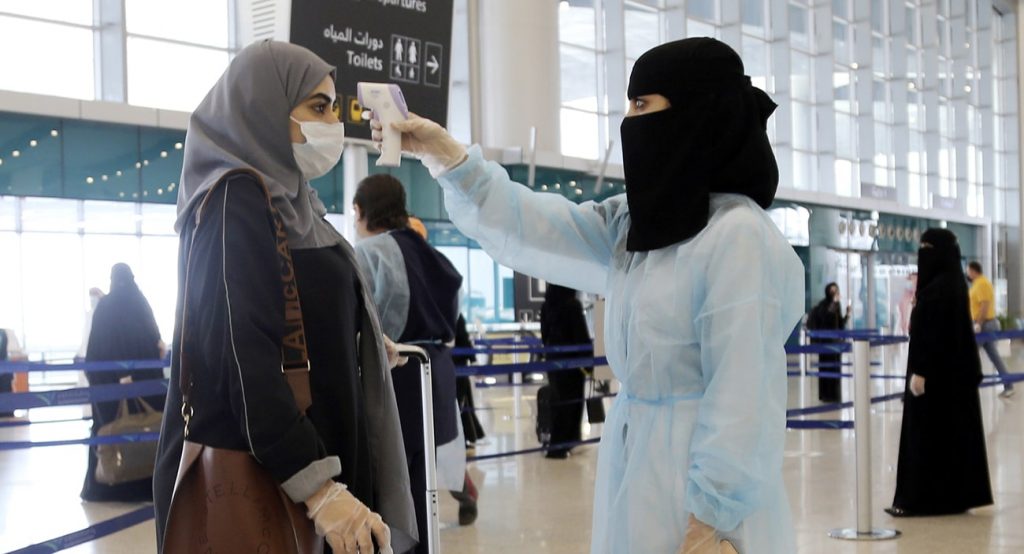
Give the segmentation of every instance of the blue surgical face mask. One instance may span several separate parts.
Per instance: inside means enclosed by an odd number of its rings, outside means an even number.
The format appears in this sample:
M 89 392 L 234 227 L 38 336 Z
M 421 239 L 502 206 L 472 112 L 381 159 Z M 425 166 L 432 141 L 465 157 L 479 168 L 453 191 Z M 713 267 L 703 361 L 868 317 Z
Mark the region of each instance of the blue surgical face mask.
M 296 161 L 306 181 L 321 177 L 330 171 L 339 161 L 344 149 L 344 123 L 330 123 L 311 121 L 303 122 L 292 118 L 300 127 L 300 131 L 306 139 L 306 143 L 293 143 L 293 153 Z

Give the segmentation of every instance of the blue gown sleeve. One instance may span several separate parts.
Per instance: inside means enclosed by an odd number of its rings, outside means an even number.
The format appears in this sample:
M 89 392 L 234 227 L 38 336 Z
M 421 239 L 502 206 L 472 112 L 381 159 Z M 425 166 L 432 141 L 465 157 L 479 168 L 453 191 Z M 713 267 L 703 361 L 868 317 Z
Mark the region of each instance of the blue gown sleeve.
M 698 407 L 697 424 L 691 441 L 685 504 L 694 517 L 722 532 L 732 532 L 741 522 L 762 506 L 767 497 L 780 489 L 785 438 L 787 383 L 784 343 L 802 308 L 803 274 L 796 257 L 784 239 L 772 240 L 771 230 L 754 210 L 734 210 L 719 221 L 721 232 L 708 257 L 703 301 L 694 322 L 700 342 L 702 372 L 705 392 Z
M 411 295 L 409 287 L 405 261 L 398 243 L 388 234 L 382 234 L 359 241 L 355 247 L 356 259 L 368 279 L 368 286 L 381 319 L 381 324 L 385 335 L 397 342 L 402 335 L 407 323 Z
M 497 163 L 484 161 L 479 146 L 470 148 L 466 161 L 438 179 L 444 190 L 445 206 L 453 222 L 460 231 L 478 242 L 489 255 L 499 263 L 525 274 L 588 292 L 597 293 L 604 292 L 609 266 L 618 242 L 619 231 L 625 227 L 624 196 L 615 197 L 601 203 L 589 202 L 577 204 L 559 195 L 539 193 L 512 181 L 505 170 Z

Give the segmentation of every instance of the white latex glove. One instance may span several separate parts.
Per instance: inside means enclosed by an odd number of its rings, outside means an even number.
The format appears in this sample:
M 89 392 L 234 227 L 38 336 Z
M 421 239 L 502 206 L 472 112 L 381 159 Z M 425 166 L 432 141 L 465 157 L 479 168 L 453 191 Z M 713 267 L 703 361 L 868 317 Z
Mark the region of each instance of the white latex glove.
M 919 397 L 925 394 L 925 385 L 926 379 L 919 375 L 915 374 L 911 376 L 910 386 L 910 390 L 913 396 Z
M 982 329 L 982 325 L 979 323 L 975 322 L 973 326 L 975 334 L 976 334 L 980 333 Z
M 380 516 L 372 512 L 349 492 L 343 484 L 328 480 L 320 490 L 305 501 L 308 510 L 307 515 L 315 524 L 316 532 L 325 538 L 334 552 L 342 554 L 374 554 L 374 545 L 371 536 L 375 538 L 381 554 L 392 554 L 390 531 Z
M 396 343 L 392 341 L 389 337 L 385 336 L 384 338 L 384 342 L 388 359 L 389 369 L 393 369 L 399 366 L 403 366 L 408 362 L 408 358 L 399 356 L 398 347 Z
M 403 122 L 392 123 L 393 128 L 402 132 L 402 149 L 420 160 L 435 179 L 462 163 L 468 156 L 465 147 L 453 138 L 443 127 L 432 121 L 410 113 L 409 118 Z M 381 121 L 371 119 L 372 138 L 379 150 L 383 139 Z
M 705 524 L 691 514 L 684 542 L 678 554 L 739 554 L 730 542 L 720 539 L 715 529 Z

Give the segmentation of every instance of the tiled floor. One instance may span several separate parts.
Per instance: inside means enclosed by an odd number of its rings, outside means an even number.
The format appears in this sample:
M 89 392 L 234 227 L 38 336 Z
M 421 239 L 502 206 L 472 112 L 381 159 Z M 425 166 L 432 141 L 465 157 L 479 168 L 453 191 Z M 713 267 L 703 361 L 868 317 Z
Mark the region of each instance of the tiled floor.
M 899 540 L 875 543 L 851 543 L 827 538 L 828 528 L 854 526 L 854 444 L 852 431 L 806 430 L 788 432 L 785 472 L 801 553 L 899 553 L 903 554 L 1024 553 L 1024 391 L 1010 401 L 997 398 L 995 388 L 981 391 L 996 505 L 964 516 L 894 520 L 881 511 L 892 499 L 901 411 L 899 400 L 873 406 L 873 442 L 874 514 L 877 526 L 897 528 L 904 533 Z M 596 466 L 596 446 L 581 447 L 568 461 L 547 460 L 536 454 L 479 462 L 470 469 L 481 489 L 480 518 L 473 527 L 457 527 L 454 501 L 442 497 L 442 540 L 445 553 L 585 553 L 589 540 L 591 492 Z M 77 497 L 85 464 L 85 447 L 55 447 L 0 452 L 0 553 L 67 533 L 132 509 L 135 505 L 82 504 Z M 533 447 L 533 388 L 523 389 L 521 418 L 514 418 L 512 388 L 481 389 L 482 418 L 491 436 L 478 450 L 479 455 Z M 154 551 L 153 525 L 149 522 L 67 552 L 137 553 Z M 86 423 L 73 422 L 0 429 L 0 440 L 41 440 L 85 436 Z M 800 379 L 791 379 L 790 406 L 801 406 L 800 398 L 810 398 L 811 380 L 802 392 Z M 33 412 L 33 417 L 73 417 L 71 410 L 53 410 Z M 876 395 L 900 385 L 900 380 L 876 383 Z M 1011 367 L 1020 370 L 1024 365 L 1016 359 Z M 601 428 L 585 429 L 596 437 Z M 821 416 L 834 420 L 836 413 Z

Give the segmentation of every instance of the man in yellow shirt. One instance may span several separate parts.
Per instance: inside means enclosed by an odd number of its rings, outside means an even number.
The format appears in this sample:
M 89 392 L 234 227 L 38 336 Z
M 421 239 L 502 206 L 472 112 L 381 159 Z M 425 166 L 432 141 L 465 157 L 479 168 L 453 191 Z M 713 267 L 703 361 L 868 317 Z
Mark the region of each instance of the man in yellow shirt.
M 974 322 L 976 332 L 992 333 L 1001 331 L 1001 325 L 996 318 L 994 289 L 992 284 L 983 274 L 981 264 L 973 260 L 968 266 L 967 274 L 972 284 L 969 293 L 970 299 L 971 315 Z M 1007 377 L 1008 371 L 998 352 L 996 342 L 992 341 L 986 343 L 982 346 L 1001 377 Z M 1010 398 L 1014 393 L 1012 383 L 1004 383 L 1004 389 L 1000 396 L 1004 398 Z

